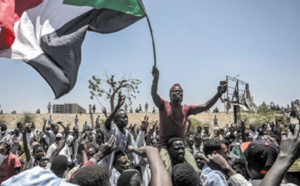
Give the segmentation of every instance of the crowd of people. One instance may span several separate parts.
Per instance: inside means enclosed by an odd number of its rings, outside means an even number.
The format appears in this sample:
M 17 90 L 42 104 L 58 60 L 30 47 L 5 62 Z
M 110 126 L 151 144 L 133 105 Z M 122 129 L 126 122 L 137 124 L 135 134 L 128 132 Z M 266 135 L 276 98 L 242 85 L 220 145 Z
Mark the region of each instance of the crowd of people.
M 159 112 L 159 121 L 154 121 L 146 115 L 139 125 L 128 125 L 128 114 L 123 108 L 126 97 L 120 93 L 116 107 L 110 114 L 105 113 L 106 117 L 104 123 L 98 119 L 94 128 L 88 125 L 84 126 L 79 131 L 78 119 L 75 118 L 74 123 L 66 124 L 47 119 L 43 119 L 43 127 L 41 131 L 35 129 L 34 123 L 24 123 L 18 122 L 13 132 L 9 132 L 5 124 L 0 125 L 0 184 L 4 186 L 13 185 L 60 185 L 105 186 L 109 185 L 126 186 L 150 185 L 155 186 L 228 186 L 257 186 L 300 185 L 300 179 L 299 170 L 289 169 L 300 156 L 299 124 L 292 124 L 285 130 L 272 123 L 264 123 L 259 126 L 254 125 L 246 126 L 244 122 L 240 124 L 227 125 L 223 128 L 218 125 L 218 120 L 215 115 L 214 125 L 197 126 L 194 132 L 191 128 L 192 122 L 188 116 L 204 112 L 211 108 L 227 89 L 226 83 L 218 86 L 217 93 L 208 101 L 204 104 L 194 105 L 182 105 L 183 95 L 183 89 L 180 84 L 174 84 L 169 91 L 170 101 L 161 98 L 158 93 L 159 70 L 154 66 L 152 70 L 153 80 L 151 90 L 152 99 Z M 299 118 L 296 113 L 294 116 Z

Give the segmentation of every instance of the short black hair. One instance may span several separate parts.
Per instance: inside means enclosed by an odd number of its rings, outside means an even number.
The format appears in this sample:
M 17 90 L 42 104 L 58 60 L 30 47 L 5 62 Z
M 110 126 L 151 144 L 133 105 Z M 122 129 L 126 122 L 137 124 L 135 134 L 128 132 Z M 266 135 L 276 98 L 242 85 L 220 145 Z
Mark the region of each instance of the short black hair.
M 113 164 L 115 164 L 116 160 L 123 156 L 126 156 L 126 154 L 122 151 L 119 150 L 115 152 L 115 154 Z
M 75 174 L 75 176 L 73 180 L 72 179 L 72 183 L 82 186 L 110 186 L 109 177 L 109 172 L 108 168 L 102 165 L 90 165 L 92 166 L 87 166 L 79 169 Z
M 224 144 L 226 143 L 220 140 L 215 138 L 211 138 L 213 139 L 209 139 L 204 142 L 204 147 L 203 149 L 204 153 L 206 156 L 213 153 L 213 151 L 220 151 L 221 149 L 221 144 L 224 143 Z
M 40 148 L 44 148 L 41 146 L 43 145 L 37 144 L 33 146 L 33 152 L 36 152 L 37 148 L 42 147 Z
M 200 185 L 200 177 L 198 173 L 194 170 L 192 166 L 186 163 L 181 163 L 176 165 L 172 168 L 172 172 L 171 176 L 172 180 L 174 186 L 195 186 Z
M 173 137 L 169 139 L 167 143 L 167 148 L 171 148 L 174 141 L 182 141 L 183 143 L 183 139 L 180 137 Z

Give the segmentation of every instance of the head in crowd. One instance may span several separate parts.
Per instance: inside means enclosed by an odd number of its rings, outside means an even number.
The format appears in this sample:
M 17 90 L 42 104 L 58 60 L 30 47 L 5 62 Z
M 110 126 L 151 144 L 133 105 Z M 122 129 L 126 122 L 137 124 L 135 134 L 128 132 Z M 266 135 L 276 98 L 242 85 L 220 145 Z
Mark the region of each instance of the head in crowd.
M 123 130 L 128 124 L 128 116 L 126 112 L 122 109 L 121 109 L 119 110 L 118 110 L 114 118 L 114 122 L 118 127 L 119 129 Z
M 55 124 L 57 125 L 52 125 L 53 127 L 52 126 L 53 133 L 57 134 L 59 131 L 59 125 Z
M 182 138 L 178 137 L 174 137 L 170 139 L 169 139 L 167 143 L 167 149 L 173 162 L 179 163 L 183 163 L 184 160 L 185 150 L 184 142 L 183 142 Z
M 204 126 L 204 132 L 207 133 L 209 132 L 209 126 L 210 125 L 206 124 Z
M 62 155 L 59 155 L 55 157 L 52 161 L 50 170 L 58 177 L 63 178 L 65 178 L 67 174 L 68 168 L 68 160 L 66 156 Z
M 6 124 L 2 124 L 1 127 L 1 131 L 2 135 L 6 134 L 7 130 L 7 125 Z
M 201 134 L 202 130 L 202 127 L 201 126 L 197 126 L 196 131 L 196 132 Z
M 124 170 L 120 176 L 117 183 L 117 186 L 141 186 L 143 184 L 143 180 L 141 174 L 138 170 L 134 169 L 126 169 L 128 170 Z
M 32 129 L 32 124 L 30 123 L 26 123 L 25 127 L 26 131 L 26 133 L 31 133 Z
M 56 143 L 57 143 L 62 139 L 63 135 L 61 133 L 57 133 L 56 136 Z
M 197 166 L 201 171 L 206 162 L 205 161 L 203 157 L 204 157 L 204 154 L 202 152 L 198 152 L 195 154 L 195 158 L 197 165 Z
M 118 171 L 121 173 L 125 170 L 126 170 L 132 167 L 132 165 L 126 154 L 121 151 L 116 151 L 115 153 L 115 157 L 113 163 L 113 167 Z
M 223 136 L 225 135 L 225 131 L 224 128 L 220 128 L 219 131 L 220 135 Z
M 200 177 L 198 173 L 194 170 L 192 166 L 186 163 L 182 163 L 175 165 L 172 169 L 171 179 L 174 186 L 196 186 L 200 185 Z
M 87 148 L 86 151 L 88 158 L 92 158 L 94 154 L 95 155 L 96 154 L 96 150 L 93 143 L 87 142 L 89 143 L 86 143 Z
M 15 128 L 14 133 L 16 136 L 19 136 L 20 132 L 20 129 L 19 128 Z
M 300 185 L 300 172 L 288 172 L 285 177 L 287 182 L 290 183 L 292 183 L 296 185 Z
M 195 135 L 194 140 L 195 147 L 199 148 L 201 145 L 202 141 L 202 137 L 198 135 Z
M 264 132 L 265 135 L 267 132 L 268 126 L 265 122 L 263 125 L 262 123 L 262 129 Z
M 230 127 L 229 129 L 230 135 L 234 135 L 235 129 L 234 127 Z
M 96 137 L 96 142 L 99 146 L 100 145 L 102 144 L 104 140 L 103 137 L 104 137 L 102 133 L 101 132 L 97 132 Z
M 45 152 L 43 148 L 40 144 L 37 144 L 33 146 L 33 149 L 32 154 L 35 160 L 39 161 L 45 156 Z
M 94 140 L 94 135 L 90 132 L 89 132 L 88 136 L 87 139 L 88 137 L 88 142 L 93 142 Z
M 250 127 L 251 131 L 255 132 L 256 130 L 256 128 L 254 124 L 251 124 Z
M 203 150 L 205 155 L 213 154 L 217 153 L 221 155 L 227 160 L 228 160 L 229 156 L 229 151 L 226 145 L 226 140 L 221 140 L 216 138 L 212 138 L 205 141 Z
M 17 128 L 21 129 L 19 130 L 22 131 L 23 125 L 23 123 L 19 122 L 17 122 L 16 126 L 17 124 Z
M 246 168 L 249 175 L 252 179 L 260 179 L 264 177 L 264 176 L 274 163 L 276 159 L 279 152 L 276 146 L 272 143 L 267 141 L 261 140 L 256 140 L 250 143 L 242 143 L 241 148 L 244 153 L 247 163 Z
M 73 180 L 72 179 L 72 183 L 82 186 L 110 186 L 109 177 L 109 171 L 106 166 L 100 165 L 93 165 L 85 167 L 79 169 L 75 174 L 75 176 Z
M 183 99 L 183 90 L 180 84 L 175 84 L 170 87 L 170 92 L 169 94 L 171 102 L 176 105 L 181 105 L 181 103 Z
M 186 139 L 186 141 L 190 148 L 192 148 L 194 144 L 194 138 L 192 136 L 188 136 Z

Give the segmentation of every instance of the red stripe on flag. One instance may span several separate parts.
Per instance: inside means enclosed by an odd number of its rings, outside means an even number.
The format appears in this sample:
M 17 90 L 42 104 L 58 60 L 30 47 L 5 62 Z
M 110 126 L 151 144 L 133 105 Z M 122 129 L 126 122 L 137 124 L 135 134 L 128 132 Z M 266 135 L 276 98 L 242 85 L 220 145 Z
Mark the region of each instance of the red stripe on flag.
M 10 48 L 13 43 L 15 39 L 14 27 L 14 23 L 19 20 L 23 12 L 36 6 L 40 4 L 43 0 L 1 0 L 0 13 L 0 25 L 1 29 L 0 36 L 0 50 Z

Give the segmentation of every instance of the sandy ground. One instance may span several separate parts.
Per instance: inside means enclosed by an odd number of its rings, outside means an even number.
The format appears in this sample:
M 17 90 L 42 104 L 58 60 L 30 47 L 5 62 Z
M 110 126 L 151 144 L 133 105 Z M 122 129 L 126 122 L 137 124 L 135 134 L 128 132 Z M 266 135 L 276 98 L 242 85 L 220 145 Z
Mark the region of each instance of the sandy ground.
M 213 121 L 214 115 L 217 115 L 219 123 L 220 128 L 221 127 L 225 126 L 225 124 L 229 124 L 233 123 L 234 118 L 232 113 L 227 114 L 225 113 L 200 113 L 202 114 L 193 115 L 189 117 L 194 118 L 204 123 L 207 123 L 211 125 L 212 128 L 213 126 Z M 48 119 L 51 114 L 54 123 L 60 121 L 64 124 L 66 124 L 71 123 L 71 127 L 75 125 L 74 121 L 75 117 L 76 114 L 52 114 L 54 113 L 49 114 L 45 114 L 41 113 L 43 114 L 31 114 L 34 118 L 35 123 L 37 129 L 42 129 L 43 119 L 44 118 Z M 148 115 L 150 124 L 154 123 L 159 118 L 159 114 L 158 113 L 152 114 L 154 113 L 134 113 L 130 114 L 129 112 L 128 116 L 129 120 L 129 124 L 134 123 L 138 125 L 140 124 L 143 119 L 145 115 Z M 14 129 L 18 121 L 21 121 L 24 116 L 24 114 L 2 114 L 4 115 L 0 115 L 0 119 L 4 119 L 9 129 Z M 87 121 L 89 125 L 91 122 L 90 115 L 88 114 L 77 114 L 79 120 L 78 125 L 79 123 L 79 128 L 82 129 L 82 127 L 85 121 Z M 104 115 L 99 113 L 95 113 L 93 116 L 95 120 L 98 115 L 100 115 L 100 119 L 104 120 L 105 116 Z

